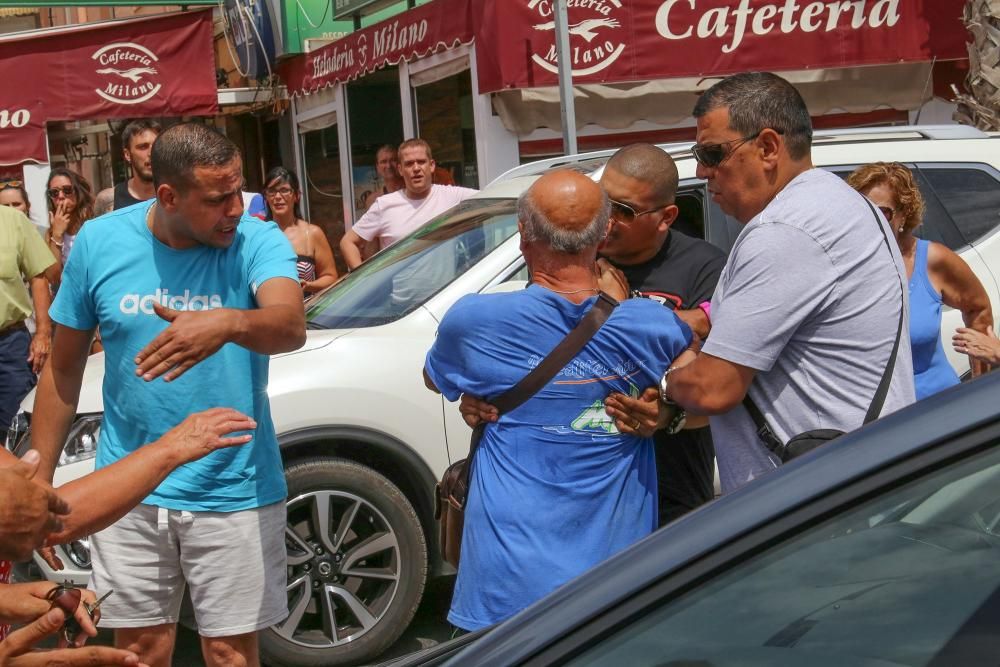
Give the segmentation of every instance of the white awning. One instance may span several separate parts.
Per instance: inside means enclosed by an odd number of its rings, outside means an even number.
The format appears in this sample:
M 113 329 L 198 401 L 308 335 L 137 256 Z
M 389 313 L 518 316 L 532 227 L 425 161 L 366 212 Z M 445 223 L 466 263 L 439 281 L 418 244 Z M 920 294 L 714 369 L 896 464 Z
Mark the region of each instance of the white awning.
M 805 99 L 811 115 L 816 116 L 832 113 L 862 113 L 881 108 L 904 110 L 917 109 L 932 96 L 932 62 L 781 72 L 781 76 L 793 83 Z M 720 80 L 716 78 L 678 78 L 626 84 L 582 85 L 573 88 L 578 129 L 590 124 L 614 130 L 626 129 L 641 120 L 669 127 L 690 118 L 699 94 Z M 506 128 L 522 137 L 539 128 L 561 130 L 558 87 L 508 90 L 493 94 L 493 103 Z

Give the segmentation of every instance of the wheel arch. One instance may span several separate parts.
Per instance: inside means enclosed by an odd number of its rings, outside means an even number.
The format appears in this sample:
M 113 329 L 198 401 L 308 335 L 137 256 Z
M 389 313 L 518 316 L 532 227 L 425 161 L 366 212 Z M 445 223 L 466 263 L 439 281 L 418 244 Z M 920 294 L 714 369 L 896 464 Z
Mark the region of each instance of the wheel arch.
M 425 534 L 431 575 L 445 574 L 448 568 L 441 557 L 438 544 L 437 523 L 434 517 L 434 491 L 437 480 L 430 468 L 413 449 L 398 439 L 380 432 L 358 427 L 340 426 L 318 426 L 290 431 L 277 436 L 284 466 L 302 459 L 320 457 L 335 457 L 350 460 L 376 470 L 394 483 L 413 505 Z

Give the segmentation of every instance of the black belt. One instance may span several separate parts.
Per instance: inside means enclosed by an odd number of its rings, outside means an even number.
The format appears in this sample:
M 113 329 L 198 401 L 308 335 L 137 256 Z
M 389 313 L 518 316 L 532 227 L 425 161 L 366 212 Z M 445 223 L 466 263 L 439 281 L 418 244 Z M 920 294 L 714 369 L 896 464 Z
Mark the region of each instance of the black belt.
M 23 320 L 18 322 L 11 324 L 1 330 L 0 331 L 0 337 L 4 337 L 11 334 L 21 331 L 26 331 L 27 327 Z

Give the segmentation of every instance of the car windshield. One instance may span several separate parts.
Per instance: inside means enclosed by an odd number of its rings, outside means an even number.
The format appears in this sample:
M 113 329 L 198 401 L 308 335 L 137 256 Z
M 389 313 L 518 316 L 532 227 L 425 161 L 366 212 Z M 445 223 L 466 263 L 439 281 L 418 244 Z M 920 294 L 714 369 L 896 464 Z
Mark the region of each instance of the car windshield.
M 306 309 L 307 328 L 316 329 L 366 328 L 390 323 L 415 310 L 516 233 L 517 225 L 514 199 L 473 199 L 465 202 L 434 219 L 409 236 L 364 263 L 344 280 L 312 299 Z
M 1000 598 L 1000 450 L 995 439 L 991 446 L 967 460 L 934 471 L 910 483 L 899 484 L 763 552 L 742 557 L 736 567 L 653 610 L 644 612 L 641 617 L 569 664 L 578 667 L 616 663 L 633 666 L 676 665 L 808 665 L 920 666 L 996 664 L 997 609 Z

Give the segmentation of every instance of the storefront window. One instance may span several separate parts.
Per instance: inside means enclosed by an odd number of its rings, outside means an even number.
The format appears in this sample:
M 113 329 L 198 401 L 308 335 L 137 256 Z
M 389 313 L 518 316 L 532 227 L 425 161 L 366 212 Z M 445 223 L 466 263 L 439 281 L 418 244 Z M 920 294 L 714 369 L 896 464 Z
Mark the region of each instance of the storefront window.
M 468 69 L 457 74 L 416 88 L 415 95 L 419 135 L 431 145 L 438 168 L 435 177 L 435 183 L 452 184 L 478 189 L 479 185 L 473 113 L 471 75 Z
M 403 141 L 402 116 L 398 67 L 390 67 L 363 77 L 346 86 L 350 134 L 353 189 L 352 194 L 357 219 L 361 216 L 376 196 L 382 193 L 384 185 L 376 170 L 376 153 L 381 145 L 397 146 Z
M 309 221 L 323 229 L 333 249 L 338 271 L 341 275 L 348 270 L 340 255 L 338 247 L 345 230 L 344 220 L 343 189 L 341 180 L 339 143 L 336 124 L 326 128 L 302 134 L 303 149 L 305 154 L 305 173 L 300 175 L 301 187 L 308 192 L 309 204 Z

